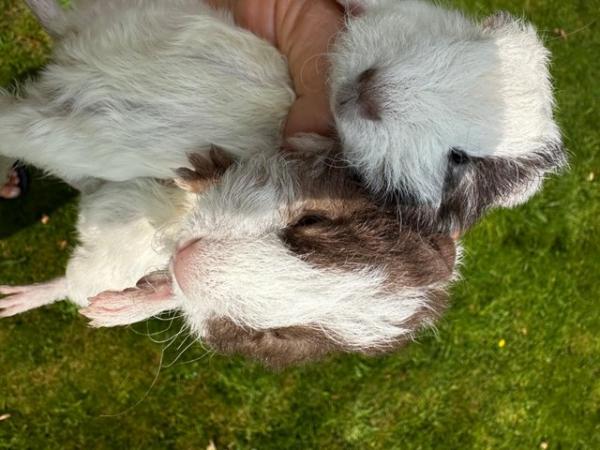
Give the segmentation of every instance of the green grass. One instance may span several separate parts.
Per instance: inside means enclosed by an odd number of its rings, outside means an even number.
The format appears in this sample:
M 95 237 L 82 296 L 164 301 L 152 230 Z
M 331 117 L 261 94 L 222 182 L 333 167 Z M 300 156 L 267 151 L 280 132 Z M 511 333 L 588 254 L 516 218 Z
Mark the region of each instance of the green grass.
M 169 322 L 156 321 L 124 329 L 91 330 L 66 302 L 0 322 L 0 415 L 11 415 L 0 423 L 0 449 L 74 448 L 205 449 L 212 439 L 217 448 L 301 449 L 539 449 L 546 443 L 549 449 L 600 449 L 600 325 L 598 301 L 600 294 L 600 136 L 598 129 L 600 110 L 600 3 L 596 0 L 563 1 L 559 0 L 498 1 L 466 0 L 452 2 L 482 16 L 500 8 L 531 18 L 545 34 L 553 55 L 559 118 L 572 156 L 571 171 L 548 182 L 542 194 L 520 209 L 495 212 L 465 237 L 464 279 L 453 288 L 452 306 L 436 332 L 424 333 L 416 343 L 395 354 L 375 359 L 340 356 L 319 364 L 272 373 L 248 361 L 207 354 L 200 345 L 192 345 L 175 364 L 171 364 L 189 343 L 180 336 L 172 346 L 154 342 L 148 335 L 167 327 Z M 16 202 L 0 202 L 0 283 L 27 283 L 61 275 L 74 241 L 77 195 L 53 179 L 38 177 L 29 196 Z M 28 75 L 46 61 L 50 42 L 23 8 L 21 0 L 0 0 L 0 85 Z M 152 337 L 160 340 L 175 336 L 181 324 L 175 321 L 170 329 Z M 46 226 L 39 221 L 45 213 L 51 218 Z M 558 27 L 567 33 L 566 40 L 554 31 Z

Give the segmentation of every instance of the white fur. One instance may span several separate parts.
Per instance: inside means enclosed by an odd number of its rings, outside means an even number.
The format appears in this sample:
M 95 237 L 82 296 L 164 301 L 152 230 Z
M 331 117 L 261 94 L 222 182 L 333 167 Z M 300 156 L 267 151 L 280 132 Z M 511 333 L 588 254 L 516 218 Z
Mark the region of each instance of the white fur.
M 476 23 L 456 11 L 449 11 L 422 1 L 408 1 L 381 0 L 377 2 L 365 2 L 366 11 L 358 17 L 348 20 L 348 30 L 339 39 L 333 55 L 332 74 L 332 107 L 340 111 L 335 118 L 348 157 L 367 174 L 367 179 L 376 189 L 401 189 L 421 201 L 438 206 L 442 197 L 444 177 L 449 163 L 448 154 L 452 147 L 463 149 L 469 156 L 514 158 L 542 151 L 548 143 L 560 142 L 560 133 L 552 117 L 553 95 L 548 70 L 549 54 L 540 41 L 532 25 L 511 18 L 495 27 Z M 357 107 L 344 112 L 337 104 L 351 93 L 362 71 L 376 68 L 376 85 L 383 99 L 382 121 L 376 122 L 361 118 Z
M 379 268 L 366 266 L 360 270 L 350 272 L 315 268 L 292 253 L 282 243 L 279 234 L 288 222 L 287 212 L 298 199 L 293 187 L 294 168 L 283 164 L 279 157 L 264 161 L 253 161 L 225 174 L 222 184 L 199 198 L 182 231 L 181 241 L 200 239 L 199 250 L 183 261 L 175 260 L 175 276 L 178 282 L 176 290 L 185 296 L 182 307 L 193 331 L 202 337 L 206 320 L 215 317 L 228 317 L 240 325 L 254 329 L 266 329 L 293 326 L 308 326 L 325 331 L 330 337 L 347 345 L 364 348 L 384 345 L 401 336 L 411 333 L 403 324 L 426 305 L 428 289 L 441 288 L 442 283 L 424 288 L 406 288 L 399 292 L 390 292 L 386 285 L 386 276 Z M 184 268 L 177 271 L 179 263 Z
M 402 325 L 428 304 L 427 289 L 407 288 L 401 293 L 386 293 L 385 284 L 386 276 L 374 268 L 366 267 L 362 270 L 351 272 L 318 269 L 299 259 L 284 248 L 274 229 L 270 234 L 249 242 L 239 239 L 233 246 L 231 242 L 202 242 L 206 249 L 188 269 L 198 275 L 193 287 L 186 289 L 183 309 L 193 331 L 203 337 L 205 320 L 214 317 L 229 317 L 240 325 L 252 329 L 266 329 L 296 326 L 307 326 L 323 331 L 333 339 L 347 346 L 366 348 L 385 345 L 400 337 L 415 331 Z
M 214 11 L 197 0 L 157 1 L 113 1 L 79 5 L 66 17 L 69 31 L 57 43 L 52 64 L 48 65 L 39 80 L 26 87 L 26 98 L 20 101 L 4 98 L 0 118 L 1 152 L 22 159 L 49 170 L 70 182 L 90 177 L 119 181 L 145 176 L 172 178 L 173 169 L 187 165 L 187 154 L 217 145 L 238 156 L 248 156 L 257 152 L 272 152 L 278 147 L 283 121 L 294 97 L 284 59 L 266 42 L 233 26 L 231 17 Z
M 164 186 L 153 180 L 137 180 L 123 183 L 107 183 L 93 193 L 82 196 L 78 227 L 80 245 L 75 249 L 66 271 L 70 293 L 69 297 L 80 306 L 87 306 L 89 298 L 107 290 L 116 291 L 125 289 L 135 285 L 138 280 L 149 273 L 166 268 L 175 248 L 176 237 L 181 219 L 191 206 L 190 195 L 173 187 Z
M 442 291 L 448 280 L 441 280 L 420 288 L 400 287 L 392 291 L 382 268 L 368 265 L 352 271 L 319 268 L 308 263 L 290 251 L 281 240 L 280 233 L 288 224 L 290 211 L 300 199 L 296 184 L 299 174 L 295 165 L 278 156 L 268 158 L 260 157 L 229 170 L 218 185 L 199 195 L 187 193 L 153 180 L 104 183 L 96 192 L 83 194 L 78 224 L 79 242 L 68 265 L 65 278 L 55 281 L 56 289 L 35 289 L 40 295 L 18 297 L 18 311 L 11 296 L 0 301 L 0 315 L 5 301 L 8 316 L 67 297 L 81 307 L 88 307 L 90 299 L 106 291 L 118 291 L 134 286 L 139 279 L 152 272 L 170 269 L 174 281 L 173 295 L 158 302 L 136 303 L 135 296 L 114 298 L 110 293 L 100 296 L 100 309 L 87 314 L 96 326 L 113 326 L 142 320 L 167 309 L 180 309 L 193 332 L 200 337 L 204 336 L 207 321 L 216 317 L 232 319 L 237 324 L 259 330 L 292 326 L 311 327 L 323 331 L 332 339 L 349 348 L 370 348 L 386 345 L 403 336 L 410 336 L 415 330 L 405 324 L 417 313 L 428 307 L 431 291 Z M 192 239 L 200 239 L 200 249 L 184 260 L 177 257 L 177 249 Z M 32 288 L 0 288 L 0 293 L 32 292 Z
M 187 152 L 206 150 L 213 143 L 241 158 L 278 148 L 282 125 L 294 96 L 284 59 L 264 41 L 234 26 L 229 15 L 213 11 L 198 0 L 114 0 L 78 2 L 72 12 L 58 18 L 63 35 L 57 42 L 54 59 L 37 82 L 28 85 L 24 101 L 0 100 L 0 153 L 26 160 L 73 182 L 89 176 L 118 181 L 144 176 L 170 178 L 173 168 L 185 165 Z M 346 30 L 340 33 L 332 47 L 331 100 L 337 126 L 348 160 L 361 170 L 367 182 L 376 190 L 401 190 L 422 203 L 440 206 L 450 149 L 457 146 L 471 156 L 516 158 L 544 151 L 546 144 L 560 142 L 559 132 L 552 118 L 553 101 L 548 69 L 548 53 L 529 24 L 514 19 L 489 25 L 478 24 L 458 13 L 418 0 L 343 0 L 348 6 L 360 5 L 361 15 L 348 17 Z M 375 68 L 375 92 L 381 99 L 381 122 L 361 118 L 358 107 L 339 108 L 339 102 L 356 96 L 356 83 L 363 71 Z M 527 181 L 526 185 L 493 200 L 491 204 L 510 205 L 524 201 L 540 184 Z M 30 0 L 42 12 L 49 11 L 47 0 Z

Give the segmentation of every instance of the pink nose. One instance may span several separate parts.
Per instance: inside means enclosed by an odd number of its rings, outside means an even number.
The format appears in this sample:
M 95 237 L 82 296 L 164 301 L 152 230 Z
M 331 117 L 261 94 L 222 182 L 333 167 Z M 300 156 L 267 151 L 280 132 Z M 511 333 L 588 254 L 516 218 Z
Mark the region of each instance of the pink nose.
M 176 253 L 173 264 L 173 271 L 176 281 L 184 292 L 188 290 L 190 281 L 190 274 L 193 273 L 193 267 L 195 263 L 195 257 L 200 249 L 200 239 L 198 239 L 189 241 L 179 248 Z

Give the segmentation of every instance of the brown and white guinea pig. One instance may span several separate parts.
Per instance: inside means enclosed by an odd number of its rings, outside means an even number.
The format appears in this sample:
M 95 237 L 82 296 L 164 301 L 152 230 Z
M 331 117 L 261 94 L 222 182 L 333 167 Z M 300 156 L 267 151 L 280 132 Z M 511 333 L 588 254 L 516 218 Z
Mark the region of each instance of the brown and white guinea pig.
M 504 14 L 495 15 L 479 23 L 457 12 L 423 1 L 401 0 L 343 0 L 348 12 L 346 26 L 332 43 L 330 83 L 332 109 L 345 158 L 374 192 L 427 208 L 427 219 L 442 231 L 461 232 L 491 207 L 517 205 L 538 190 L 545 175 L 566 164 L 559 131 L 553 119 L 553 98 L 548 65 L 549 55 L 532 25 Z M 57 40 L 52 61 L 37 80 L 25 87 L 22 100 L 0 96 L 0 153 L 35 164 L 75 184 L 90 176 L 119 182 L 142 176 L 170 179 L 173 168 L 186 165 L 189 152 L 207 152 L 213 144 L 240 158 L 279 149 L 282 125 L 295 97 L 285 61 L 273 46 L 235 25 L 230 14 L 213 10 L 200 0 L 143 0 L 75 1 L 73 9 L 65 13 L 54 0 L 30 0 L 26 1 Z
M 368 193 L 339 161 L 339 155 L 322 148 L 316 152 L 256 158 L 228 166 L 222 154 L 212 152 L 212 162 L 199 156 L 191 158 L 197 170 L 181 169 L 179 184 L 197 192 L 190 192 L 150 179 L 104 183 L 95 193 L 83 193 L 78 228 L 80 244 L 73 253 L 64 278 L 39 285 L 19 287 L 0 287 L 0 294 L 9 295 L 0 301 L 0 316 L 7 317 L 67 297 L 80 306 L 94 326 L 115 326 L 137 322 L 167 310 L 179 310 L 194 336 L 220 352 L 245 354 L 276 368 L 317 358 L 334 351 L 372 353 L 392 350 L 413 337 L 421 329 L 432 325 L 445 306 L 447 287 L 456 275 L 457 245 L 449 236 L 415 231 L 402 225 L 396 210 L 377 206 Z

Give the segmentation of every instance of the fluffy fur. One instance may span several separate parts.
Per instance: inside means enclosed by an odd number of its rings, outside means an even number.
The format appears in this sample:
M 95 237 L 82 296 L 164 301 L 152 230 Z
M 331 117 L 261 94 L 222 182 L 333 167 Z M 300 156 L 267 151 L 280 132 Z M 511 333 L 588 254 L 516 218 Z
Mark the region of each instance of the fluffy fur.
M 218 350 L 243 353 L 277 366 L 313 359 L 335 350 L 370 353 L 393 349 L 413 336 L 416 331 L 432 324 L 445 306 L 445 288 L 455 275 L 455 243 L 446 236 L 415 233 L 401 225 L 393 211 L 375 205 L 368 193 L 326 152 L 321 157 L 299 153 L 291 159 L 280 156 L 261 157 L 230 167 L 217 184 L 195 194 L 152 180 L 105 183 L 94 192 L 83 194 L 78 229 L 81 241 L 70 260 L 65 278 L 40 286 L 0 287 L 0 294 L 10 295 L 0 302 L 0 316 L 10 316 L 67 296 L 80 306 L 95 326 L 111 326 L 137 322 L 165 310 L 180 310 L 193 333 Z M 340 252 L 347 233 L 352 233 L 362 245 Z M 386 256 L 376 250 L 387 247 Z
M 356 0 L 340 2 L 348 7 L 347 27 L 332 44 L 330 84 L 333 113 L 346 158 L 373 190 L 430 208 L 427 220 L 446 231 L 462 231 L 490 207 L 516 205 L 538 190 L 544 176 L 565 164 L 559 132 L 552 116 L 553 99 L 548 69 L 549 54 L 540 41 L 532 25 L 500 13 L 479 24 L 458 13 L 422 1 Z M 89 176 L 118 181 L 144 176 L 171 178 L 173 169 L 187 164 L 187 154 L 219 146 L 238 158 L 273 151 L 280 145 L 282 123 L 294 97 L 285 62 L 273 47 L 248 32 L 235 27 L 229 15 L 211 10 L 199 0 L 134 0 L 81 1 L 67 14 L 49 0 L 28 0 L 44 25 L 58 38 L 53 61 L 42 74 L 39 81 L 26 86 L 24 99 L 0 98 L 0 153 L 36 164 L 74 183 Z M 494 178 L 499 184 L 481 196 L 468 180 L 483 178 L 481 161 L 491 161 L 505 178 Z M 457 160 L 470 168 L 465 171 L 453 170 Z
M 359 168 L 374 189 L 388 194 L 395 192 L 404 200 L 430 205 L 434 218 L 450 229 L 460 229 L 470 225 L 474 219 L 470 214 L 461 223 L 461 210 L 477 210 L 478 214 L 493 206 L 512 206 L 523 202 L 538 189 L 545 174 L 552 172 L 566 164 L 559 130 L 553 119 L 553 96 L 548 68 L 549 56 L 532 25 L 501 12 L 478 24 L 456 11 L 449 11 L 422 1 L 357 0 L 344 2 L 361 11 L 359 15 L 348 20 L 347 31 L 338 38 L 332 57 L 332 106 L 336 113 L 336 122 L 348 159 Z M 468 183 L 468 178 L 479 178 L 487 172 L 479 161 L 491 161 L 503 176 L 493 178 L 499 183 L 493 195 L 481 195 Z M 448 209 L 460 208 L 452 217 L 448 217 Z M 457 186 L 460 186 L 461 202 L 456 202 Z M 369 72 L 368 86 L 360 77 Z M 365 99 L 369 101 L 369 115 L 364 110 Z M 446 201 L 450 190 L 454 190 L 452 201 Z M 515 176 L 518 167 L 526 176 Z M 373 121 L 373 102 L 378 113 Z M 466 170 L 456 170 L 457 165 L 466 166 Z
M 213 10 L 198 0 L 147 0 L 139 1 L 113 0 L 106 2 L 76 2 L 75 7 L 59 21 L 67 25 L 54 29 L 62 33 L 56 42 L 52 63 L 46 67 L 38 80 L 25 87 L 25 97 L 19 100 L 5 97 L 1 101 L 0 136 L 5 139 L 0 150 L 3 154 L 19 158 L 51 171 L 67 181 L 77 182 L 89 176 L 114 181 L 122 181 L 145 176 L 167 179 L 173 177 L 173 169 L 187 165 L 187 155 L 217 145 L 240 157 L 274 151 L 279 145 L 282 124 L 294 97 L 285 62 L 276 49 L 257 37 L 234 26 L 231 17 Z

